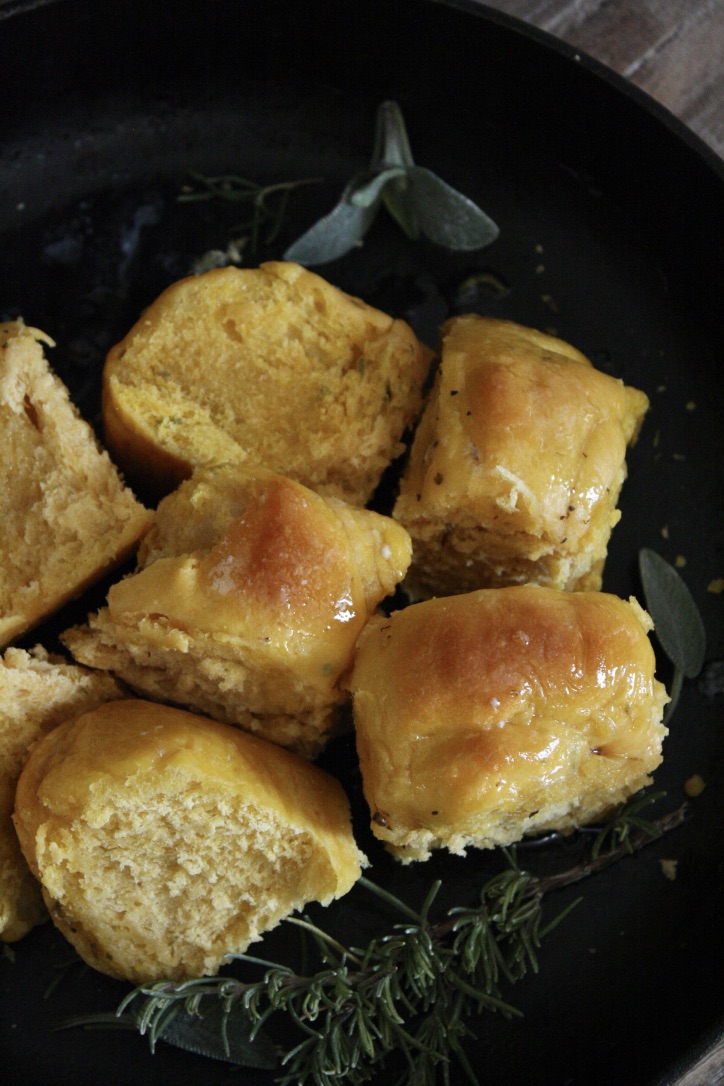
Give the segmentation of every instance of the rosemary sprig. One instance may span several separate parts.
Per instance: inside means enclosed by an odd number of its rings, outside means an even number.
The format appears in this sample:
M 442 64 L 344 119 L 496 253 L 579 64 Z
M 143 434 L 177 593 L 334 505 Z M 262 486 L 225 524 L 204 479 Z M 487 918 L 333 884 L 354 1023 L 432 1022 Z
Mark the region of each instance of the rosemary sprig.
M 177 197 L 179 203 L 194 203 L 218 199 L 248 205 L 251 213 L 237 228 L 240 232 L 248 231 L 248 246 L 251 254 L 257 253 L 263 228 L 268 225 L 264 238 L 264 244 L 272 244 L 278 236 L 286 216 L 290 197 L 294 190 L 303 186 L 319 183 L 319 179 L 310 178 L 263 185 L 237 175 L 206 176 L 192 171 L 189 176 L 194 185 L 188 184 Z
M 363 948 L 346 948 L 307 919 L 296 920 L 314 940 L 322 962 L 319 972 L 301 977 L 289 967 L 244 954 L 237 960 L 264 969 L 260 980 L 225 977 L 202 978 L 181 983 L 161 982 L 134 989 L 118 1008 L 118 1015 L 148 1037 L 152 1051 L 161 1038 L 192 1047 L 182 1027 L 184 1022 L 191 1032 L 210 1014 L 217 1032 L 214 1046 L 205 1034 L 205 1054 L 249 1065 L 269 1068 L 270 1041 L 263 1028 L 276 1016 L 283 1016 L 297 1027 L 299 1040 L 281 1056 L 277 1072 L 278 1086 L 332 1086 L 342 1074 L 348 1086 L 357 1086 L 384 1069 L 391 1082 L 390 1061 L 399 1064 L 396 1081 L 402 1086 L 434 1086 L 441 1072 L 445 1084 L 455 1060 L 473 1084 L 478 1081 L 465 1053 L 465 1043 L 472 1038 L 471 1019 L 487 1010 L 509 1017 L 520 1013 L 506 998 L 506 989 L 538 969 L 538 952 L 544 938 L 562 922 L 577 900 L 545 921 L 543 903 L 549 894 L 587 877 L 681 824 L 684 808 L 651 822 L 641 817 L 641 811 L 661 794 L 632 799 L 598 835 L 584 861 L 556 875 L 536 876 L 520 867 L 515 850 L 501 850 L 507 866 L 484 884 L 474 905 L 450 908 L 442 917 L 431 918 L 440 883 L 435 883 L 418 911 L 364 877 L 358 885 L 399 913 L 402 919 Z M 232 1053 L 231 1041 L 241 1045 L 241 1056 Z
M 152 1049 L 164 1034 L 167 1022 L 180 1003 L 186 1015 L 199 1015 L 205 999 L 220 1000 L 229 1016 L 239 1008 L 249 1017 L 251 1042 L 275 1012 L 286 1015 L 298 1028 L 302 1038 L 282 1058 L 277 1081 L 282 1086 L 312 1082 L 319 1086 L 331 1086 L 343 1073 L 349 1086 L 368 1081 L 394 1051 L 405 1060 L 400 1082 L 409 1081 L 413 1067 L 416 1083 L 433 1085 L 438 1067 L 449 1064 L 451 1053 L 465 1064 L 463 1041 L 472 1035 L 468 1022 L 471 1014 L 492 1010 L 510 1016 L 519 1012 L 503 998 L 502 983 L 514 983 L 530 969 L 537 970 L 537 950 L 544 935 L 563 917 L 544 927 L 541 918 L 541 898 L 532 875 L 519 869 L 511 853 L 509 867 L 486 883 L 476 906 L 451 910 L 443 920 L 434 923 L 428 918 L 438 885 L 434 886 L 418 914 L 364 878 L 361 885 L 396 906 L 405 919 L 385 934 L 370 941 L 366 948 L 345 950 L 309 921 L 304 921 L 320 949 L 323 968 L 313 976 L 298 976 L 285 966 L 269 964 L 261 980 L 248 982 L 234 978 L 210 978 L 177 984 L 163 982 L 133 991 L 119 1008 L 120 1016 L 131 1010 L 141 1033 L 147 1033 Z M 241 954 L 240 961 L 257 961 Z

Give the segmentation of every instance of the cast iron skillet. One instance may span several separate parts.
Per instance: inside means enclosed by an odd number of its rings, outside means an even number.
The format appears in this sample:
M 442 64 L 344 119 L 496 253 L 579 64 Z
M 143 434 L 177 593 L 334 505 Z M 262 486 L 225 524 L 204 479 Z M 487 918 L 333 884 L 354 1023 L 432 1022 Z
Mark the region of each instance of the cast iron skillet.
M 708 784 L 680 830 L 583 885 L 583 901 L 542 947 L 539 974 L 509 993 L 523 1019 L 481 1018 L 472 1055 L 482 1081 L 510 1086 L 662 1085 L 717 1039 L 720 1019 L 721 699 L 715 679 L 722 655 L 721 598 L 706 589 L 721 574 L 721 453 L 724 170 L 720 161 L 662 110 L 589 59 L 468 0 L 440 4 L 426 0 L 207 0 L 108 5 L 63 2 L 0 5 L 0 318 L 23 317 L 58 340 L 52 361 L 89 420 L 97 423 L 103 354 L 161 289 L 209 248 L 224 248 L 239 226 L 239 208 L 222 204 L 180 205 L 175 198 L 191 172 L 239 174 L 260 182 L 322 178 L 295 193 L 279 241 L 246 256 L 249 263 L 280 255 L 286 245 L 333 204 L 345 181 L 368 162 L 376 106 L 389 97 L 402 105 L 416 159 L 481 203 L 502 229 L 499 240 L 486 251 L 456 255 L 406 239 L 388 222 L 378 221 L 362 249 L 320 270 L 334 283 L 407 320 L 431 343 L 440 322 L 452 312 L 476 311 L 554 330 L 586 352 L 599 367 L 648 391 L 653 407 L 633 453 L 603 587 L 624 596 L 639 592 L 636 551 L 650 545 L 670 560 L 685 557 L 684 575 L 702 611 L 709 639 L 704 678 L 686 685 L 656 781 L 671 809 L 684 799 L 684 781 L 698 772 Z M 62 939 L 47 925 L 18 944 L 0 961 L 3 1082 L 11 1086 L 92 1086 L 107 1077 L 116 1085 L 268 1083 L 271 1079 L 162 1045 L 153 1057 L 142 1039 L 127 1033 L 52 1031 L 76 1013 L 114 1010 L 127 988 L 75 966 Z M 443 877 L 445 902 L 470 902 L 496 859 L 483 852 L 399 870 L 369 839 L 350 743 L 341 741 L 326 758 L 350 789 L 360 841 L 375 863 L 371 875 L 418 904 L 434 877 Z M 362 929 L 392 923 L 357 890 L 328 919 L 354 940 Z M 575 861 L 577 841 L 521 850 L 522 862 L 550 871 Z M 26 641 L 47 643 L 78 613 L 72 610 Z M 661 859 L 678 859 L 676 880 L 663 877 Z

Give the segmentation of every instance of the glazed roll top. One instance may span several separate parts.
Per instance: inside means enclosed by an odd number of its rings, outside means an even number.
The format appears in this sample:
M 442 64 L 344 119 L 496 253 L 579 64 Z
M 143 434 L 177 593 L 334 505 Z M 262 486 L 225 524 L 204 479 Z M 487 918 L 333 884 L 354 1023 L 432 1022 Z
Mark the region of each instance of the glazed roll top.
M 418 595 L 446 594 L 480 588 L 534 582 L 567 589 L 599 589 L 611 531 L 620 517 L 616 504 L 626 475 L 626 450 L 638 433 L 649 402 L 644 393 L 595 368 L 584 354 L 561 339 L 509 321 L 469 315 L 452 318 L 443 326 L 440 367 L 415 437 L 394 513 L 414 537 L 414 559 L 408 582 Z
M 143 568 L 110 588 L 107 605 L 84 626 L 65 631 L 64 641 L 79 662 L 114 672 L 143 696 L 172 702 L 225 722 L 236 724 L 311 757 L 320 751 L 335 723 L 337 710 L 346 697 L 338 682 L 350 666 L 356 638 L 370 614 L 403 577 L 410 561 L 411 545 L 407 532 L 390 518 L 317 493 L 288 478 L 266 470 L 230 464 L 199 470 L 159 504 L 155 523 L 138 557 Z
M 469 845 L 488 847 L 512 842 L 529 833 L 552 829 L 564 830 L 592 820 L 645 785 L 661 759 L 665 689 L 654 677 L 655 659 L 648 635 L 652 623 L 639 605 L 604 593 L 571 593 L 535 586 L 480 591 L 418 603 L 387 618 L 373 617 L 360 638 L 351 684 L 359 755 L 373 830 L 402 860 L 425 859 L 434 847 L 444 846 L 459 854 Z

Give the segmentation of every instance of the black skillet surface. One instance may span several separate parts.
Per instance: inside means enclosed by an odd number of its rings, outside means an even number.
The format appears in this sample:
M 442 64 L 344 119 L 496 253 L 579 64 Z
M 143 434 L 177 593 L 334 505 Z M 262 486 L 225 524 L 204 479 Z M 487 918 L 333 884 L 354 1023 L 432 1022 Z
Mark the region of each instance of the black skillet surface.
M 87 417 L 97 422 L 99 376 L 105 351 L 167 283 L 187 273 L 195 257 L 238 236 L 239 208 L 221 203 L 181 205 L 175 199 L 189 172 L 240 174 L 261 183 L 322 178 L 295 193 L 279 241 L 247 256 L 248 263 L 275 256 L 334 202 L 345 181 L 369 160 L 376 105 L 389 97 L 402 105 L 416 159 L 477 200 L 501 226 L 500 239 L 486 251 L 458 255 L 406 241 L 390 222 L 378 221 L 361 250 L 319 270 L 334 283 L 411 322 L 427 341 L 447 314 L 471 310 L 553 329 L 585 351 L 599 367 L 646 390 L 653 403 L 622 496 L 623 520 L 614 532 L 604 587 L 622 595 L 639 592 L 635 556 L 642 545 L 687 562 L 682 571 L 703 613 L 708 635 L 706 682 L 687 682 L 655 782 L 668 793 L 662 809 L 679 806 L 687 779 L 698 772 L 707 784 L 683 828 L 583 885 L 583 901 L 542 947 L 539 974 L 509 993 L 524 1013 L 523 1019 L 481 1018 L 472 1052 L 482 1081 L 500 1086 L 651 1086 L 665 1082 L 716 1038 L 721 1014 L 721 702 L 711 665 L 722 658 L 721 598 L 706 587 L 722 574 L 722 299 L 724 295 L 724 167 L 668 115 L 590 60 L 472 2 L 436 3 L 425 0 L 258 0 L 98 4 L 0 4 L 0 319 L 22 315 L 58 340 L 52 360 Z M 0 1080 L 8 1086 L 91 1086 L 105 1079 L 118 1086 L 269 1084 L 270 1078 L 161 1045 L 155 1057 L 135 1034 L 52 1030 L 69 1015 L 114 1010 L 127 988 L 77 967 L 61 938 L 46 925 L 0 959 Z M 415 903 L 439 874 L 447 903 L 469 901 L 496 861 L 484 852 L 400 869 L 369 842 L 349 744 L 341 741 L 326 758 L 351 789 L 361 843 L 374 861 L 372 875 Z M 323 917 L 353 942 L 385 919 L 360 889 Z M 579 857 L 576 840 L 521 851 L 523 862 L 545 871 L 567 866 Z M 284 935 L 265 940 L 264 953 L 286 953 Z M 665 879 L 660 860 L 678 859 L 676 880 Z M 66 616 L 28 641 L 45 640 L 70 620 Z

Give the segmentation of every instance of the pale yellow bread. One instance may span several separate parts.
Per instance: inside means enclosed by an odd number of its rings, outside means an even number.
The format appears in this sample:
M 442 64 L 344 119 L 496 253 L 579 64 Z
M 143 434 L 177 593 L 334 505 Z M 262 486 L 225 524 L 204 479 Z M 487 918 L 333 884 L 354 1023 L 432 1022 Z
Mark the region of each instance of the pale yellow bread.
M 53 921 L 91 967 L 138 984 L 166 978 L 175 980 L 216 973 L 229 955 L 240 953 L 289 914 L 314 900 L 326 905 L 352 888 L 365 861 L 353 840 L 346 794 L 335 779 L 289 752 L 232 728 L 177 709 L 134 700 L 110 703 L 50 732 L 33 750 L 18 784 L 15 820 L 23 851 L 43 890 Z
M 662 758 L 663 709 L 669 697 L 654 674 L 655 658 L 649 639 L 650 619 L 637 603 L 599 592 L 566 592 L 535 585 L 478 591 L 416 603 L 388 618 L 374 617 L 360 636 L 351 683 L 359 759 L 374 832 L 403 862 L 425 859 L 439 846 L 461 855 L 469 845 L 485 848 L 514 843 L 525 835 L 550 830 L 567 831 L 596 819 L 647 784 Z
M 51 343 L 48 337 L 18 321 L 0 324 L 0 549 L 0 648 L 22 635 L 131 554 L 152 516 L 124 485 L 107 453 L 99 448 L 91 427 L 80 417 L 61 381 L 50 371 L 40 342 Z
M 0 659 L 0 940 L 10 942 L 20 939 L 35 925 L 47 920 L 47 912 L 38 882 L 31 873 L 21 852 L 12 820 L 17 780 L 33 743 L 57 725 L 105 702 L 123 696 L 122 688 L 109 676 L 72 665 L 37 646 L 30 652 L 10 647 Z
M 351 663 L 355 641 L 367 618 L 404 577 L 412 550 L 407 532 L 391 518 L 318 494 L 296 482 L 263 469 L 228 465 L 199 471 L 159 504 L 156 522 L 139 552 L 140 571 L 111 587 L 106 606 L 85 625 L 65 632 L 63 640 L 79 662 L 110 670 L 146 696 L 175 703 L 251 731 L 311 757 L 320 751 L 345 695 L 338 682 Z
M 453 318 L 443 328 L 440 370 L 416 434 L 393 513 L 413 537 L 414 557 L 406 585 L 416 597 L 532 582 L 568 589 L 600 589 L 611 530 L 621 516 L 616 504 L 626 473 L 626 448 L 636 437 L 649 402 L 645 394 L 594 368 L 583 354 L 562 340 L 515 323 L 472 315 Z
M 370 497 L 388 464 L 404 449 L 400 439 L 421 409 L 421 389 L 432 357 L 405 322 L 393 318 L 338 289 L 310 271 L 288 262 L 268 262 L 257 268 L 226 267 L 182 280 L 169 287 L 152 303 L 122 341 L 108 353 L 103 378 L 104 433 L 110 449 L 129 476 L 166 494 L 195 467 L 233 460 L 262 465 L 299 480 L 314 489 L 363 505 Z

